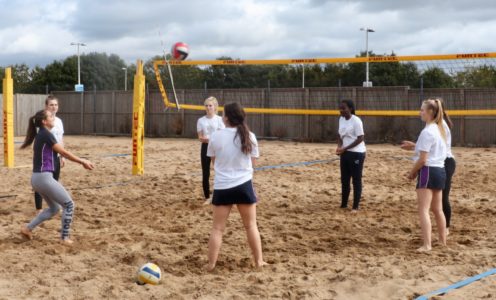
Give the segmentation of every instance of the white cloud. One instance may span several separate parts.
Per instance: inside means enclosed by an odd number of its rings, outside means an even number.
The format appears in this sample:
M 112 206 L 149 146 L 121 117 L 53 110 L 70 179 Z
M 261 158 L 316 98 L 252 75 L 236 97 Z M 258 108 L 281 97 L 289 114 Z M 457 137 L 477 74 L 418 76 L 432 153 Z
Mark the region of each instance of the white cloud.
M 75 53 L 75 48 L 68 44 L 72 42 L 85 42 L 88 46 L 81 51 L 115 53 L 129 63 L 134 63 L 137 58 L 147 59 L 160 54 L 176 41 L 183 41 L 190 44 L 192 59 L 211 59 L 221 56 L 230 56 L 236 58 L 276 58 L 331 57 L 353 56 L 365 49 L 364 33 L 358 29 L 365 26 L 373 28 L 377 31 L 370 34 L 369 49 L 377 53 L 389 53 L 393 50 L 400 55 L 494 51 L 493 37 L 496 26 L 496 8 L 490 0 L 454 1 L 336 0 L 331 1 L 319 0 L 240 0 L 236 1 L 220 0 L 171 0 L 167 1 L 153 0 L 144 1 L 132 0 L 115 1 L 83 0 L 51 0 L 40 2 L 32 0 L 11 1 L 0 0 L 0 66 L 24 62 L 43 65 Z

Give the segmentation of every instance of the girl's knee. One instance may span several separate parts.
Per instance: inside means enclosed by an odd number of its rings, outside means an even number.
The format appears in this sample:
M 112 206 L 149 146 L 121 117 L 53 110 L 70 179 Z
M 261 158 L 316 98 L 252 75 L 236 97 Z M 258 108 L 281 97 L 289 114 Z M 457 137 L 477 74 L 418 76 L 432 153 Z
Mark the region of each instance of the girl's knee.
M 223 234 L 223 233 L 225 229 L 225 224 L 224 226 L 222 225 L 214 225 L 212 228 L 212 232 L 217 233 Z
M 49 207 L 50 217 L 52 217 L 58 213 L 60 209 L 61 208 L 57 205 L 58 206 L 51 206 Z
M 431 208 L 431 212 L 432 211 L 434 215 L 438 216 L 442 214 L 444 215 L 444 214 L 441 208 Z
M 244 223 L 244 227 L 246 231 L 257 229 L 257 223 L 255 222 L 249 222 L 245 224 Z

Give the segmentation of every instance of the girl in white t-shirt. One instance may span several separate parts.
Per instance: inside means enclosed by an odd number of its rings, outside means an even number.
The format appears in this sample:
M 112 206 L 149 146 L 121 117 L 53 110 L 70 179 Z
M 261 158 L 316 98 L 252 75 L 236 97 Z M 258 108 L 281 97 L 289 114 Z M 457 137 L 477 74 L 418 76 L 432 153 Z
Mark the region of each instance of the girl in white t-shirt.
M 418 203 L 418 209 L 422 234 L 423 244 L 417 251 L 430 251 L 432 247 L 431 240 L 431 222 L 428 210 L 432 210 L 435 216 L 439 236 L 439 240 L 442 245 L 446 246 L 446 220 L 442 208 L 442 191 L 445 187 L 446 175 L 444 164 L 447 154 L 446 132 L 443 123 L 443 109 L 438 99 L 428 99 L 423 102 L 420 113 L 422 121 L 426 122 L 426 126 L 422 131 L 415 145 L 415 163 L 410 171 L 407 175 L 408 179 L 413 180 L 417 177 L 417 183 L 416 187 Z
M 198 137 L 201 143 L 201 155 L 202 177 L 202 184 L 205 201 L 204 205 L 205 204 L 211 204 L 210 195 L 210 182 L 209 184 L 211 159 L 207 155 L 207 150 L 211 134 L 216 131 L 225 127 L 221 117 L 217 115 L 218 102 L 215 97 L 208 97 L 204 102 L 206 113 L 206 115 L 197 120 L 197 129 Z
M 343 100 L 340 105 L 339 131 L 338 140 L 338 146 L 335 153 L 340 156 L 340 162 L 342 197 L 341 208 L 347 208 L 351 188 L 350 183 L 351 178 L 353 182 L 353 201 L 352 212 L 355 213 L 358 211 L 362 190 L 362 177 L 364 162 L 366 155 L 366 149 L 364 141 L 364 133 L 363 124 L 360 118 L 355 115 L 355 107 L 352 100 Z
M 213 209 L 213 223 L 208 246 L 208 264 L 205 269 L 210 272 L 215 268 L 222 241 L 222 237 L 232 206 L 236 205 L 241 216 L 247 236 L 248 242 L 252 252 L 255 267 L 261 267 L 266 264 L 263 260 L 262 254 L 261 241 L 256 219 L 256 206 L 257 198 L 252 183 L 254 159 L 259 156 L 258 145 L 255 135 L 250 132 L 245 120 L 245 113 L 242 107 L 237 103 L 232 103 L 224 106 L 224 113 L 223 118 L 226 128 L 215 132 L 211 135 L 207 155 L 213 159 L 215 173 L 214 184 L 214 191 L 212 199 Z
M 56 116 L 59 108 L 58 99 L 52 95 L 48 95 L 45 101 L 45 110 L 49 111 L 53 114 L 54 118 L 54 126 L 50 130 L 59 144 L 63 145 L 64 126 L 61 119 Z M 53 172 L 53 178 L 57 181 L 59 180 L 60 176 L 61 167 L 64 167 L 65 163 L 65 159 L 58 154 L 54 162 L 55 166 L 55 170 Z M 37 213 L 41 213 L 42 209 L 42 197 L 39 193 L 35 191 L 34 195 L 35 201 L 35 206 Z
M 446 180 L 445 187 L 442 192 L 442 206 L 446 221 L 446 235 L 449 235 L 449 231 L 451 222 L 451 215 L 452 213 L 449 198 L 451 187 L 452 178 L 455 172 L 456 167 L 456 163 L 451 147 L 452 143 L 452 139 L 451 130 L 453 127 L 453 123 L 450 118 L 445 109 L 444 101 L 440 98 L 437 98 L 440 102 L 443 109 L 443 125 L 446 133 L 447 147 L 447 156 L 444 162 L 444 164 L 446 175 Z M 401 148 L 405 150 L 414 150 L 416 143 L 409 141 L 402 141 Z

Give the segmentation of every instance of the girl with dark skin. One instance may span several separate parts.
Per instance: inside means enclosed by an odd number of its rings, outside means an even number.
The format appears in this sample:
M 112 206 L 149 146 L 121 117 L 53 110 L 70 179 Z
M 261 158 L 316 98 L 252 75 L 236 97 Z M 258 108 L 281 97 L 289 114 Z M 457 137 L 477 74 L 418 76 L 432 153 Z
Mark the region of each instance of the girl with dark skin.
M 364 134 L 362 121 L 355 114 L 355 107 L 353 101 L 349 100 L 342 100 L 339 107 L 340 111 L 338 145 L 335 153 L 340 156 L 341 183 L 342 185 L 342 199 L 341 208 L 347 208 L 347 205 L 350 192 L 350 181 L 352 178 L 354 195 L 352 213 L 358 212 L 362 189 L 362 178 L 363 166 L 366 154 L 366 149 L 364 141 Z

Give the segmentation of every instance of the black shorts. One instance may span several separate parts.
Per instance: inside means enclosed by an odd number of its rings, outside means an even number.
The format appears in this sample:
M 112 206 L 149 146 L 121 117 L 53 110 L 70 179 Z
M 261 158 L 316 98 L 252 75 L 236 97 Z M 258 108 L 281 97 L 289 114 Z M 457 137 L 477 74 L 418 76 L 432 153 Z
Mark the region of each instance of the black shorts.
M 235 187 L 227 189 L 214 189 L 213 193 L 212 204 L 215 205 L 221 205 L 244 204 L 253 204 L 257 202 L 257 198 L 254 190 L 253 185 L 251 180 Z
M 417 182 L 416 189 L 424 189 L 443 190 L 445 186 L 446 179 L 446 175 L 445 168 L 424 166 L 419 170 L 417 178 Z

